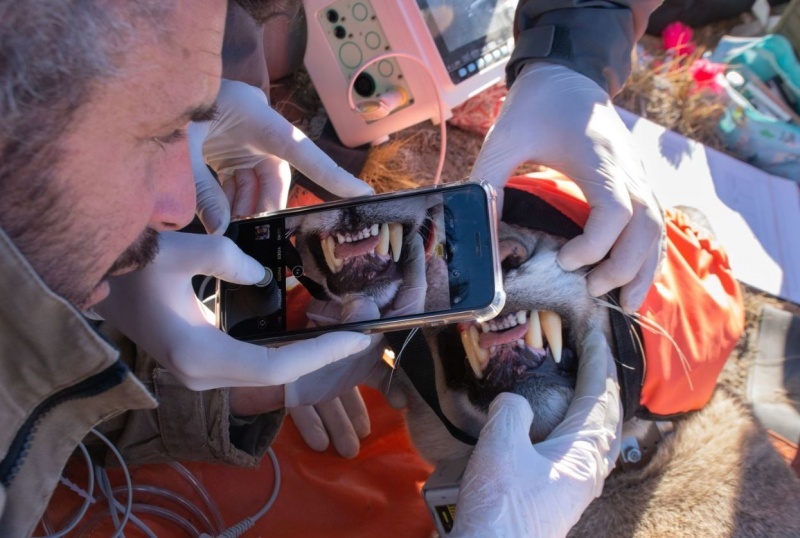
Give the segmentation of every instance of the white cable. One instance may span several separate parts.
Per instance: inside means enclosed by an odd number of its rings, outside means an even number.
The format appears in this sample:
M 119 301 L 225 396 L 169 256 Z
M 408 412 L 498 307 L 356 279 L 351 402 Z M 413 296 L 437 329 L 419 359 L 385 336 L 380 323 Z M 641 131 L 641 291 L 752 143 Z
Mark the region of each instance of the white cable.
M 268 500 L 262 508 L 254 515 L 249 517 L 230 527 L 220 534 L 218 538 L 237 538 L 245 532 L 253 527 L 256 522 L 271 508 L 278 495 L 280 489 L 281 475 L 280 468 L 275 454 L 271 447 L 266 451 L 272 462 L 274 473 L 274 483 L 273 490 Z
M 95 473 L 98 477 L 98 484 L 101 491 L 106 498 L 110 515 L 114 524 L 115 530 L 120 528 L 120 523 L 117 511 L 118 502 L 114 497 L 111 488 L 108 476 L 104 469 L 97 463 L 95 466 Z
M 59 532 L 47 535 L 45 538 L 59 538 L 64 536 L 76 527 L 83 518 L 87 511 L 90 505 L 94 502 L 93 495 L 95 480 L 95 476 L 90 455 L 88 451 L 83 443 L 79 443 L 79 447 L 84 456 L 89 474 L 87 487 L 88 493 L 82 490 L 71 482 L 65 479 L 65 483 L 69 488 L 77 493 L 84 498 L 84 502 L 71 522 Z M 76 490 L 71 486 L 75 486 Z
M 114 444 L 103 434 L 93 428 L 90 431 L 108 446 L 120 463 L 123 473 L 125 477 L 128 490 L 126 504 L 120 524 L 112 538 L 119 538 L 122 534 L 127 523 L 130 518 L 133 501 L 133 490 L 131 477 L 126 464 L 121 454 Z
M 351 110 L 358 112 L 359 111 L 353 100 L 353 95 L 354 87 L 357 77 L 370 66 L 384 59 L 396 57 L 412 60 L 423 68 L 428 76 L 436 94 L 439 114 L 439 122 L 441 143 L 439 159 L 434 179 L 434 184 L 437 185 L 441 182 L 441 176 L 444 165 L 446 153 L 446 130 L 445 107 L 436 79 L 428 66 L 419 58 L 408 53 L 399 52 L 390 52 L 381 54 L 372 58 L 365 63 L 354 72 L 348 85 L 347 92 L 348 104 Z
M 202 302 L 206 302 L 204 301 L 208 298 L 204 298 L 205 290 L 208 285 L 215 277 L 209 275 L 204 278 L 200 285 L 198 290 L 197 295 Z M 213 293 L 210 297 L 214 297 Z
M 225 525 L 216 528 L 206 514 L 197 506 L 181 495 L 167 489 L 148 485 L 135 484 L 133 487 L 134 493 L 143 493 L 163 498 L 174 503 L 190 513 L 199 520 L 204 527 L 206 531 L 213 533 L 221 532 Z M 124 491 L 125 487 L 116 487 L 111 490 L 114 495 Z M 140 503 L 133 506 L 145 506 Z M 169 514 L 176 515 L 175 511 Z M 161 513 L 157 515 L 164 517 Z
M 214 532 L 221 532 L 225 527 L 224 521 L 218 508 L 205 488 L 187 468 L 179 462 L 173 461 L 169 465 L 174 470 L 190 483 L 190 484 L 201 497 L 211 513 L 215 525 Z

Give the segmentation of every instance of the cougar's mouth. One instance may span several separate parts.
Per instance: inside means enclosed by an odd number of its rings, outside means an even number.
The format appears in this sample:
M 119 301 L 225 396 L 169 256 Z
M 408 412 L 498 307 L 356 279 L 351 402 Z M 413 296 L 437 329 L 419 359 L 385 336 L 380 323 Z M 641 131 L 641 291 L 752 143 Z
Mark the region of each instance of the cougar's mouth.
M 494 394 L 505 391 L 513 392 L 518 385 L 535 376 L 557 379 L 562 378 L 564 383 L 569 385 L 576 366 L 576 358 L 574 352 L 564 345 L 566 328 L 561 316 L 554 311 L 520 310 L 497 317 L 487 322 L 459 324 L 458 328 L 467 361 L 477 382 L 487 390 Z
M 403 224 L 395 222 L 388 223 L 374 223 L 363 227 L 357 230 L 338 230 L 320 234 L 319 239 L 324 259 L 328 268 L 332 274 L 336 275 L 352 266 L 365 264 L 373 266 L 383 266 L 392 262 L 398 262 L 402 253 L 403 241 Z
M 560 364 L 563 350 L 562 325 L 561 316 L 551 311 L 521 310 L 486 322 L 460 324 L 459 330 L 468 361 L 476 378 L 481 379 L 490 361 L 499 355 L 508 354 L 509 349 L 527 353 L 531 356 L 530 365 L 535 368 L 539 367 L 545 359 L 549 350 L 555 363 Z

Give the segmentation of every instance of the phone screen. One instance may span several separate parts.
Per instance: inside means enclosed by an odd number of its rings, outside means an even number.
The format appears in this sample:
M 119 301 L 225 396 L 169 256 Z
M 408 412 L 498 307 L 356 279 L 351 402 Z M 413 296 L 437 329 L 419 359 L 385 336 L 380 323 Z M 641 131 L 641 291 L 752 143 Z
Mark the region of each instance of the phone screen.
M 490 226 L 494 225 L 487 191 L 480 185 L 468 183 L 423 191 L 377 196 L 372 199 L 310 207 L 275 215 L 232 222 L 227 233 L 245 252 L 263 264 L 272 279 L 255 287 L 219 282 L 220 327 L 234 337 L 246 340 L 258 340 L 299 335 L 335 328 L 375 327 L 386 321 L 406 321 L 427 316 L 481 311 L 496 302 L 497 292 L 495 280 L 496 255 Z

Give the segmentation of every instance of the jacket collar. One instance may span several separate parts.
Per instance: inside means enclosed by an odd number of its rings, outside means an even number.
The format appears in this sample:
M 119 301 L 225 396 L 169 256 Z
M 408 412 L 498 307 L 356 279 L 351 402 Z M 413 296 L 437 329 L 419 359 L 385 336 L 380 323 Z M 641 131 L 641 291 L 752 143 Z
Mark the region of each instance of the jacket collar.
M 117 361 L 118 351 L 100 336 L 78 310 L 67 301 L 50 290 L 1 228 L 0 231 L 0 407 L 3 426 L 0 430 L 0 447 L 6 447 L 32 409 L 55 392 L 80 382 L 106 369 Z M 152 406 L 152 399 L 140 384 L 140 394 L 130 398 L 129 407 Z

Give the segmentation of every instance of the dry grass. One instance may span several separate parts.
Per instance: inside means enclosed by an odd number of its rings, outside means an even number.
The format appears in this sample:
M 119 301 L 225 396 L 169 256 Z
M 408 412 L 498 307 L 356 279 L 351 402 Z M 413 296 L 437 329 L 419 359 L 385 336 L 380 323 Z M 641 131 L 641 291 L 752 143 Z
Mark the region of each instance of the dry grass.
M 689 56 L 671 57 L 659 50 L 652 51 L 652 60 L 648 62 L 635 62 L 633 71 L 624 89 L 615 99 L 616 104 L 636 114 L 715 149 L 725 151 L 724 145 L 715 128 L 723 114 L 724 108 L 719 95 L 710 90 L 698 88 L 690 69 L 693 62 L 702 56 L 703 49 L 699 49 Z

